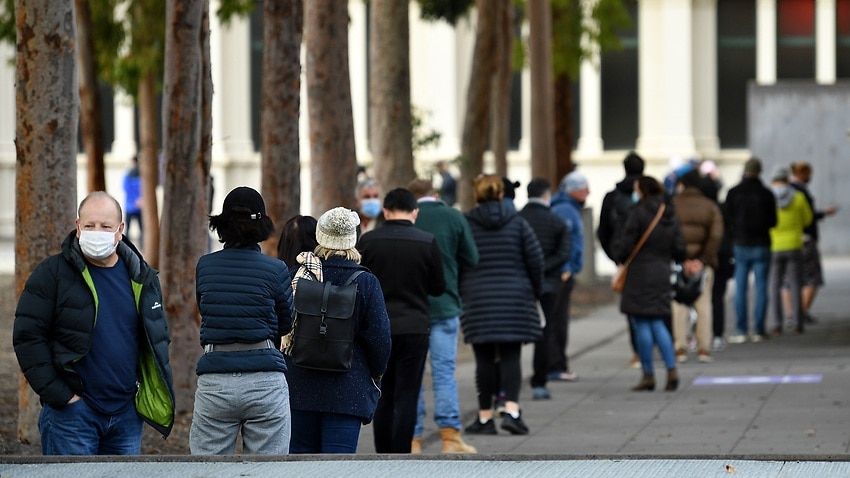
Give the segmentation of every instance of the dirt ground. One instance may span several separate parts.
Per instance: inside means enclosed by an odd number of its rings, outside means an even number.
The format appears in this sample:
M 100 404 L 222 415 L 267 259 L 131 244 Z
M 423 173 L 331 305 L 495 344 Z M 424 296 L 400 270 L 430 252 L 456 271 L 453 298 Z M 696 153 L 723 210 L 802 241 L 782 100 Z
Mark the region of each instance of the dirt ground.
M 20 372 L 12 346 L 12 329 L 16 302 L 14 280 L 12 276 L 0 275 L 0 343 L 4 344 L 0 349 L 0 455 L 40 455 L 40 447 L 21 443 L 17 436 L 18 391 Z M 165 440 L 151 428 L 146 425 L 142 448 L 142 454 L 163 455 L 184 455 L 189 453 L 188 444 L 188 434 L 191 421 L 189 416 L 177 417 L 171 436 Z M 580 283 L 573 292 L 573 319 L 579 319 L 585 316 L 597 306 L 610 303 L 615 297 L 608 287 L 607 280 L 593 283 Z M 463 344 L 459 349 L 458 361 L 472 360 L 471 348 Z

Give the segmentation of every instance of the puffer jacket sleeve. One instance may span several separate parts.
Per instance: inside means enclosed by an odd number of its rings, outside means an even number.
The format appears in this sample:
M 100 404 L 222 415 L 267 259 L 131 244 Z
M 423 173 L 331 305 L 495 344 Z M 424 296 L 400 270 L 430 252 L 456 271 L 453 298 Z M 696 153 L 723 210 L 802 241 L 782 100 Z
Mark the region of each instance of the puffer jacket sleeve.
M 67 383 L 60 377 L 53 363 L 51 349 L 47 339 L 51 333 L 56 306 L 58 272 L 55 267 L 50 267 L 51 262 L 48 260 L 38 265 L 27 281 L 16 308 L 13 332 L 13 345 L 21 369 L 28 382 L 42 402 L 57 406 L 65 405 L 75 394 Z
M 292 290 L 290 273 L 285 265 L 280 269 L 278 280 L 279 287 L 275 299 L 275 311 L 278 318 L 278 340 L 289 332 L 291 329 L 294 317 L 294 303 Z
M 534 231 L 524 218 L 516 217 L 520 224 L 524 260 L 527 273 L 534 289 L 535 297 L 539 298 L 542 294 L 543 288 L 543 278 L 544 260 L 542 250 L 539 242 Z

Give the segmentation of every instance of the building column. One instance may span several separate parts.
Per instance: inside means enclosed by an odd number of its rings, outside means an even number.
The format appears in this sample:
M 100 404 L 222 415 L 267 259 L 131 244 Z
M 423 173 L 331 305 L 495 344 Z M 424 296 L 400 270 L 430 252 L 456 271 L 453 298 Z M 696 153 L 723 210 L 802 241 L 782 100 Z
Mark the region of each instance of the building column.
M 410 60 L 411 104 L 421 114 L 422 128 L 439 132 L 440 136 L 439 146 L 415 154 L 418 159 L 424 157 L 445 160 L 451 160 L 458 156 L 460 149 L 461 120 L 458 108 L 458 93 L 464 82 L 458 81 L 456 41 L 455 29 L 444 22 L 420 22 L 420 8 L 418 2 L 411 2 L 409 14 L 410 22 Z
M 668 158 L 672 156 L 693 157 L 696 153 L 693 125 L 693 93 L 692 9 L 690 0 L 646 0 L 639 2 L 639 102 L 640 117 L 639 134 L 637 149 L 643 154 L 651 158 Z
M 717 129 L 717 0 L 695 0 L 693 4 L 693 54 L 693 125 L 696 148 L 702 158 L 714 158 L 718 156 L 720 147 Z
M 777 11 L 776 0 L 756 0 L 756 83 L 763 85 L 775 84 L 777 77 Z
M 836 0 L 816 0 L 815 9 L 816 65 L 816 81 L 820 84 L 834 84 L 836 80 Z
M 12 239 L 15 235 L 15 216 L 16 154 L 14 141 L 16 136 L 16 102 L 15 79 L 15 65 L 9 62 L 15 58 L 14 47 L 4 42 L 0 42 L 0 105 L 4 105 L 0 110 L 0 186 L 0 203 L 9 206 L 0 208 L 0 239 Z
M 367 70 L 369 54 L 368 29 L 369 17 L 366 2 L 358 0 L 349 0 L 348 5 L 349 19 L 348 37 L 349 45 L 349 70 L 352 106 L 356 153 L 359 162 L 370 162 L 371 154 L 369 148 L 368 126 L 369 122 L 368 109 L 369 104 Z
M 601 76 L 600 72 L 601 64 L 598 45 L 590 44 L 586 34 L 580 41 L 593 52 L 592 57 L 583 61 L 580 67 L 580 129 L 580 136 L 577 141 L 576 158 L 586 158 L 601 157 L 603 150 L 603 141 L 601 135 Z M 590 27 L 595 27 L 589 9 L 597 3 L 593 2 L 582 2 L 583 22 Z
M 135 138 L 135 118 L 134 99 L 130 96 L 116 89 L 115 91 L 113 108 L 114 112 L 114 140 L 112 144 L 110 156 L 114 158 L 120 158 L 125 164 L 133 156 L 137 154 L 138 148 Z
M 601 134 L 601 77 L 599 67 L 588 61 L 583 61 L 580 68 L 580 136 L 577 143 L 577 149 L 575 153 L 577 158 L 586 158 L 601 157 L 604 149 Z
M 216 91 L 213 96 L 212 105 L 212 153 L 214 159 L 222 159 L 244 161 L 253 157 L 255 151 L 252 138 L 251 123 L 250 52 L 250 37 L 249 22 L 247 18 L 233 17 L 227 26 L 222 25 L 216 14 L 210 14 L 210 43 L 212 76 Z M 210 6 L 210 12 L 216 12 L 221 1 L 213 0 Z

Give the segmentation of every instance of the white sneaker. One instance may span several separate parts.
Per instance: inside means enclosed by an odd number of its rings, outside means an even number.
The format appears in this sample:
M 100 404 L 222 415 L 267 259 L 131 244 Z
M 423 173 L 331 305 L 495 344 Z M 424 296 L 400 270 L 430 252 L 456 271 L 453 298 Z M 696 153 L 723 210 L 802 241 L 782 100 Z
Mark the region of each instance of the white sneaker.
M 727 340 L 727 343 L 732 344 L 741 344 L 747 342 L 747 336 L 742 334 L 737 334 L 735 335 L 729 336 Z
M 714 337 L 713 341 L 712 342 L 712 351 L 721 351 L 725 349 L 726 343 L 722 337 Z
M 753 343 L 758 343 L 762 342 L 764 338 L 762 335 L 758 334 L 754 334 L 748 339 Z

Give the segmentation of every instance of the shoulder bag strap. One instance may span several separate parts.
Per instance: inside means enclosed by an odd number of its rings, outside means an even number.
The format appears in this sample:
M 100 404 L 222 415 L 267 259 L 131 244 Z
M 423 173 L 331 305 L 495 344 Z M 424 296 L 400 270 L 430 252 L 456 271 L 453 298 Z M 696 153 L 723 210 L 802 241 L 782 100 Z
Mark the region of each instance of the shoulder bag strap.
M 661 218 L 664 212 L 666 206 L 663 202 L 660 206 L 658 211 L 652 221 L 639 240 L 632 251 L 624 264 L 627 267 L 633 260 L 639 251 L 645 243 L 649 236 L 657 225 Z
M 359 269 L 350 275 L 349 277 L 343 285 L 348 285 L 352 283 L 356 278 L 358 276 L 365 271 L 363 269 Z

